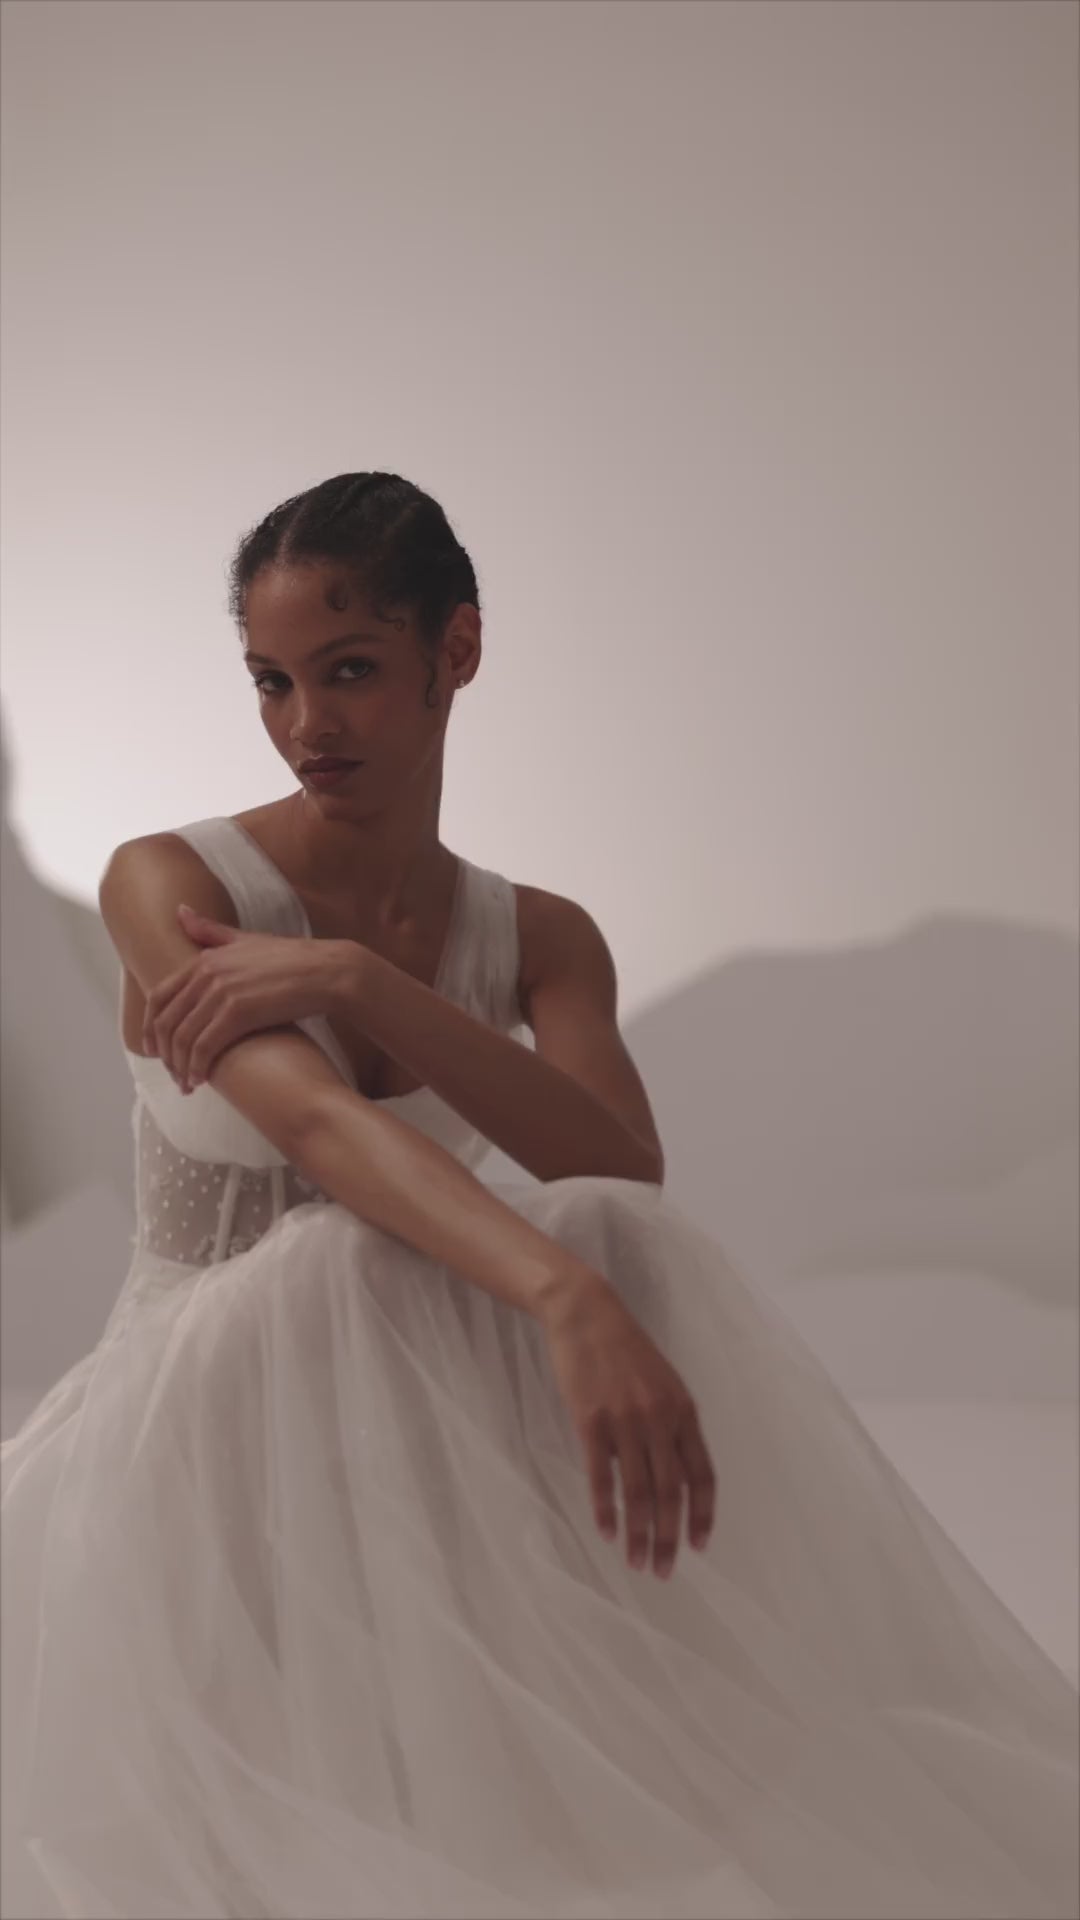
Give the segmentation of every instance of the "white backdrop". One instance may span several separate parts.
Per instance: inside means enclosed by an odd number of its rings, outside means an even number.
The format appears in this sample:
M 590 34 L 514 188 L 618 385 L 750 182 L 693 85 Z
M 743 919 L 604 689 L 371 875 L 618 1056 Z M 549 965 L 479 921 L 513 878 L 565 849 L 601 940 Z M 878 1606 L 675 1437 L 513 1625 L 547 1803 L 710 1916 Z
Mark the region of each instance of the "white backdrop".
M 2 597 L 4 730 L 11 767 L 4 856 L 4 1387 L 21 1406 L 87 1345 L 118 1287 L 130 1221 L 129 1084 L 116 1044 L 116 972 L 95 908 L 98 875 L 120 839 L 284 794 L 290 779 L 264 738 L 224 604 L 235 540 L 280 499 L 342 469 L 392 468 L 436 494 L 476 563 L 485 608 L 485 659 L 450 726 L 443 837 L 474 860 L 588 904 L 616 951 L 627 1032 L 662 1120 L 672 1192 L 784 1299 L 853 1394 L 1075 1404 L 1078 823 L 1078 10 L 1046 0 L 581 3 L 395 0 L 6 0 L 2 16 Z

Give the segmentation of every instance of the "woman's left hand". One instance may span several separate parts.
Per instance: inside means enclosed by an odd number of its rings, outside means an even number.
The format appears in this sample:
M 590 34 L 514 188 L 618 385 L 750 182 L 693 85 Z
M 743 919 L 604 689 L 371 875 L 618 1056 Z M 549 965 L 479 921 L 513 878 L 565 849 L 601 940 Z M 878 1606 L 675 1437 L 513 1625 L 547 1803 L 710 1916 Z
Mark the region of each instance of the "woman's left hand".
M 182 928 L 204 951 L 154 988 L 146 1000 L 143 1037 L 145 1053 L 158 1056 L 185 1093 L 205 1080 L 221 1053 L 246 1034 L 337 1011 L 351 995 L 361 949 L 352 941 L 309 939 L 241 930 L 196 913 L 183 904 L 177 912 Z

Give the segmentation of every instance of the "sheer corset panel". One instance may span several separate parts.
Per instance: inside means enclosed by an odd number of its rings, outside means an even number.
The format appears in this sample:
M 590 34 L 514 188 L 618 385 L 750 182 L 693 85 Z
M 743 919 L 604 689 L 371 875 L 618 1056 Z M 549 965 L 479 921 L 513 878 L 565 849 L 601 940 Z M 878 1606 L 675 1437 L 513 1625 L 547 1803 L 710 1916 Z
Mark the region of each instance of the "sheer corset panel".
M 202 1267 L 231 1258 L 252 1248 L 283 1214 L 300 1205 L 330 1198 L 289 1163 L 260 1168 L 196 1158 L 182 1152 L 158 1127 L 145 1101 L 139 1100 L 135 1119 L 137 1209 L 140 1251 L 187 1266 Z

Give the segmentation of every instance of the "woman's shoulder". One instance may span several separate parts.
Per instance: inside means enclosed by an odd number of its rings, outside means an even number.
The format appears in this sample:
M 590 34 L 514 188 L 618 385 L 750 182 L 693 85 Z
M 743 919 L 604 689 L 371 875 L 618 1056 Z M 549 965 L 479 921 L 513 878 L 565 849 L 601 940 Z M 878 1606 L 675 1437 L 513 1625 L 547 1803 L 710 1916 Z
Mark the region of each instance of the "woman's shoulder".
M 611 955 L 599 926 L 588 909 L 572 898 L 544 888 L 520 882 L 513 882 L 517 911 L 522 986 L 527 990 L 556 967 L 578 955 L 586 959 L 591 956 L 602 964 L 610 963 Z
M 204 889 L 213 906 L 231 913 L 231 901 L 217 876 L 209 870 L 199 851 L 186 836 L 185 827 L 153 829 L 121 843 L 110 854 L 99 882 L 99 905 L 103 897 L 124 899 L 127 895 L 144 896 L 149 878 L 155 881 L 155 891 L 167 891 L 170 886 L 189 879 Z M 200 911 L 207 911 L 207 905 L 200 901 Z

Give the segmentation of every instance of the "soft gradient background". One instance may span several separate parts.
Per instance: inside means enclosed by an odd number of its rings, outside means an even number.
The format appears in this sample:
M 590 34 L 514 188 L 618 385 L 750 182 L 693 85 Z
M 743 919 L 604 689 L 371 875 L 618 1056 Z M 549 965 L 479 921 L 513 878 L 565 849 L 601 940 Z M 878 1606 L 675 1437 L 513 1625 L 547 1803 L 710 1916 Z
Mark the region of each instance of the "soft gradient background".
M 99 872 L 120 839 L 277 797 L 291 782 L 263 735 L 224 602 L 235 540 L 280 499 L 342 469 L 393 468 L 437 495 L 478 567 L 486 656 L 450 727 L 443 837 L 475 861 L 586 902 L 619 962 L 624 1028 L 653 1095 L 668 1151 L 669 1189 L 786 1306 L 919 1490 L 1064 1666 L 1076 1670 L 1078 679 L 1078 8 L 1068 0 L 725 0 L 725 4 L 463 0 L 6 0 L 2 14 L 3 1205 L 3 1430 L 96 1338 L 126 1268 L 131 1230 L 130 1082 L 116 1042 L 117 968 L 95 907 Z

